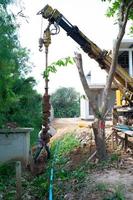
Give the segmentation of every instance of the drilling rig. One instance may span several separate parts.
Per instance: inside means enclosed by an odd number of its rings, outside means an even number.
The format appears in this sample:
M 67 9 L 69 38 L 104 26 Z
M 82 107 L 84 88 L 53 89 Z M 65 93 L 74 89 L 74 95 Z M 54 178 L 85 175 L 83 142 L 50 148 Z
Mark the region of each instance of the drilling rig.
M 46 5 L 42 10 L 37 13 L 41 15 L 42 15 L 43 18 L 48 20 L 50 25 L 51 24 L 57 26 L 55 27 L 59 26 L 66 31 L 67 35 L 71 37 L 74 41 L 78 43 L 85 53 L 87 53 L 89 57 L 94 59 L 94 60 L 98 62 L 99 66 L 103 69 L 108 73 L 109 72 L 112 60 L 111 56 L 109 56 L 107 51 L 103 50 L 102 50 L 94 43 L 81 32 L 78 27 L 71 24 L 57 9 L 53 9 L 50 5 Z M 129 75 L 127 71 L 118 64 L 117 67 L 114 78 L 113 82 L 119 92 L 117 92 L 116 99 L 116 105 L 114 111 L 116 118 L 120 115 L 127 119 L 127 123 L 133 119 L 133 78 Z M 126 99 L 126 104 L 122 106 L 122 99 Z

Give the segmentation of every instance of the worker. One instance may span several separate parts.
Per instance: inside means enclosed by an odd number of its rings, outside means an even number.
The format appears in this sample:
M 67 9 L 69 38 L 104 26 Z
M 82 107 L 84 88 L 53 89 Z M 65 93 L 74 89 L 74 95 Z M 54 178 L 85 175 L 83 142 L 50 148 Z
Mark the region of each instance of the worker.
M 49 144 L 49 140 L 46 141 L 42 139 L 43 129 L 45 129 L 45 128 L 42 124 L 42 129 L 39 131 L 38 136 L 38 142 L 36 151 L 33 157 L 34 157 L 35 162 L 36 162 L 38 158 L 41 153 L 41 152 L 43 149 L 44 147 L 47 153 L 47 159 L 50 159 L 50 151 Z M 48 136 L 52 137 L 55 133 L 55 129 L 51 126 L 49 126 L 49 129 L 47 135 L 48 133 Z
M 39 132 L 38 135 L 38 141 L 36 153 L 34 156 L 35 161 L 36 161 L 41 153 L 41 152 L 43 149 L 44 147 L 47 153 L 47 159 L 51 158 L 50 157 L 50 151 L 49 147 L 48 142 L 42 139 L 42 135 L 44 127 L 43 125 L 42 128 Z

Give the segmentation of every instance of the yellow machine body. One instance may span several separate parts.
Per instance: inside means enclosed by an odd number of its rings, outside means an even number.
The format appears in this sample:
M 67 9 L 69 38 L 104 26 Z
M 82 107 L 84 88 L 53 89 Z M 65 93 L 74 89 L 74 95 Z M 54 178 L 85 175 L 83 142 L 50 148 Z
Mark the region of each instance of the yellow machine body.
M 121 91 L 120 90 L 116 90 L 116 106 L 122 106 L 122 96 L 123 96 Z

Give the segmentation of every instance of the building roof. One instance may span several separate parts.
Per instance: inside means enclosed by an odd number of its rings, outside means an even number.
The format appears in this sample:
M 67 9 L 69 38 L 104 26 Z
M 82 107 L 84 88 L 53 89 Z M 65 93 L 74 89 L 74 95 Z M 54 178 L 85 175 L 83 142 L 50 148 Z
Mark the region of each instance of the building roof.
M 106 86 L 103 84 L 97 84 L 93 83 L 95 84 L 89 84 L 89 88 L 92 89 L 102 89 Z
M 95 84 L 92 83 L 90 85 L 89 83 L 89 87 L 90 89 L 99 90 L 97 89 L 101 90 L 99 89 L 104 89 L 105 85 L 106 84 L 97 84 L 93 83 Z M 116 90 L 117 89 L 115 85 L 113 83 L 111 88 Z
M 133 39 L 123 39 L 120 46 L 120 50 L 122 48 L 133 48 Z

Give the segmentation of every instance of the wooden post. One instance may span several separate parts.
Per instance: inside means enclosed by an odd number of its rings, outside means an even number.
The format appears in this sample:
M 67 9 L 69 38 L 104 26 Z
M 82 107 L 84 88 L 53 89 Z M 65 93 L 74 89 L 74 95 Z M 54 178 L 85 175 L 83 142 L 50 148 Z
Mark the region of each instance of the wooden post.
M 113 151 L 114 149 L 114 131 L 113 129 L 112 136 L 112 140 L 111 144 Z
M 114 107 L 112 112 L 113 122 L 113 126 L 115 126 L 118 122 L 118 115 L 116 107 L 115 109 Z
M 118 138 L 117 131 L 115 131 L 115 135 L 116 147 L 117 149 L 118 143 Z
M 125 145 L 124 146 L 126 152 L 128 145 L 128 136 L 125 132 Z
M 21 177 L 21 161 L 17 161 L 16 164 L 16 198 L 17 200 L 21 200 L 22 190 Z

